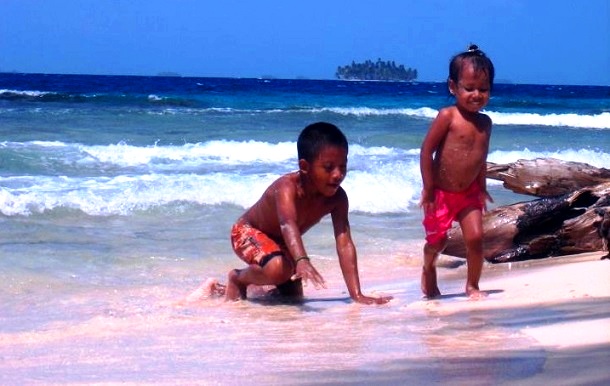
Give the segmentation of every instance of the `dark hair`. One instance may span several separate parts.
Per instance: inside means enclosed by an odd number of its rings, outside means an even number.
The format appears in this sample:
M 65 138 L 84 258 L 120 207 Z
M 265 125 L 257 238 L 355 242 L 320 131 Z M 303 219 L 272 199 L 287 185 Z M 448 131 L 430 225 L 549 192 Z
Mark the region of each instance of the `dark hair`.
M 348 143 L 345 136 L 338 127 L 332 124 L 324 122 L 318 122 L 309 125 L 303 129 L 298 138 L 297 143 L 298 158 L 303 159 L 309 162 L 313 162 L 316 157 L 322 149 L 324 147 L 329 145 L 341 147 L 348 151 Z
M 457 84 L 462 66 L 465 61 L 471 62 L 476 72 L 483 71 L 488 77 L 490 84 L 490 88 L 492 88 L 495 74 L 494 67 L 492 61 L 488 58 L 484 52 L 479 49 L 477 45 L 471 44 L 467 51 L 461 53 L 456 55 L 451 59 L 449 67 L 449 77 L 453 82 Z

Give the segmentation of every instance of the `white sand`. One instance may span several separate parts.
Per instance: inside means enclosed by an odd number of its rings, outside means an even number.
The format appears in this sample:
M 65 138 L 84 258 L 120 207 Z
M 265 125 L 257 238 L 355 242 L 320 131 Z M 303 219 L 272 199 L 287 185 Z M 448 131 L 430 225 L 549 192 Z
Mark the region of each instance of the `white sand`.
M 497 317 L 500 324 L 518 328 L 519 332 L 534 339 L 536 343 L 531 346 L 531 350 L 539 348 L 546 353 L 544 365 L 539 372 L 527 377 L 504 383 L 519 384 L 557 384 L 561 385 L 588 384 L 610 384 L 610 369 L 607 364 L 610 359 L 610 260 L 599 260 L 604 253 L 587 253 L 583 254 L 508 264 L 486 266 L 480 288 L 490 291 L 489 297 L 482 301 L 456 301 L 452 299 L 414 302 L 413 307 L 424 307 L 435 310 L 438 314 L 448 316 L 464 313 L 472 314 L 498 311 Z
M 437 312 L 448 315 L 467 310 L 489 310 L 501 308 L 525 308 L 532 309 L 549 307 L 570 308 L 569 304 L 590 301 L 594 304 L 596 299 L 610 299 L 610 260 L 599 260 L 603 253 L 585 253 L 583 254 L 488 266 L 485 268 L 480 287 L 490 293 L 489 297 L 482 301 L 457 302 L 440 300 L 415 302 L 412 306 L 419 307 L 433 305 Z M 521 331 L 537 340 L 542 346 L 550 348 L 573 347 L 600 344 L 610 344 L 610 303 L 596 307 L 579 306 L 578 311 L 583 313 L 582 320 L 566 320 L 560 317 L 551 318 L 546 325 L 532 327 L 524 326 Z M 438 280 L 442 287 L 443 277 Z

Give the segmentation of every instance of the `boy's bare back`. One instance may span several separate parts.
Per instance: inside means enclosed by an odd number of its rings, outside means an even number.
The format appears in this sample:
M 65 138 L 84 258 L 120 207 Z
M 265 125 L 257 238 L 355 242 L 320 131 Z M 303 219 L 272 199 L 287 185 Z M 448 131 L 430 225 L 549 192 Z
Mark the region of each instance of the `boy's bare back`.
M 282 234 L 282 226 L 296 225 L 300 234 L 303 234 L 333 210 L 341 202 L 347 203 L 347 197 L 341 186 L 334 195 L 329 197 L 319 194 L 308 194 L 303 188 L 300 173 L 296 171 L 282 176 L 268 187 L 259 200 L 243 215 L 242 219 L 280 243 L 284 243 L 284 238 Z M 288 224 L 293 220 L 297 224 Z
M 466 190 L 480 175 L 482 168 L 486 168 L 486 159 L 488 151 L 491 131 L 491 119 L 483 113 L 465 114 L 455 106 L 445 107 L 440 111 L 436 120 L 430 130 L 428 146 L 436 150 L 432 167 L 433 171 L 434 187 L 443 190 L 453 192 L 460 192 Z

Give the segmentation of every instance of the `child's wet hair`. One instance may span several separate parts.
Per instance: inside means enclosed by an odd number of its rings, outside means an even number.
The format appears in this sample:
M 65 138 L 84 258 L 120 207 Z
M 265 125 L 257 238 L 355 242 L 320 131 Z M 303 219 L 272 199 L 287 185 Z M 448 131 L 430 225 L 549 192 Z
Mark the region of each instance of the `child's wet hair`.
M 449 79 L 458 84 L 460 73 L 464 62 L 467 61 L 473 64 L 475 72 L 483 71 L 488 77 L 490 85 L 492 89 L 495 73 L 493 64 L 483 51 L 481 51 L 477 45 L 471 44 L 466 52 L 465 51 L 456 55 L 451 59 L 449 67 Z
M 318 122 L 309 125 L 303 129 L 298 138 L 297 143 L 298 158 L 303 159 L 309 162 L 313 162 L 323 147 L 331 145 L 343 148 L 347 151 L 348 149 L 348 143 L 346 137 L 337 126 L 326 122 Z

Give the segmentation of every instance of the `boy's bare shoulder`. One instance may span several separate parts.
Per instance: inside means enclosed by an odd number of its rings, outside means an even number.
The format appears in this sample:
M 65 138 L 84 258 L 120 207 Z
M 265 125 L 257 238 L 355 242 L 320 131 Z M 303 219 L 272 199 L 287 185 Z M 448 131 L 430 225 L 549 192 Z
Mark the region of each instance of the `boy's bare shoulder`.
M 291 172 L 281 176 L 277 179 L 268 187 L 267 191 L 277 193 L 290 192 L 294 192 L 298 193 L 300 190 L 300 177 L 298 172 Z

